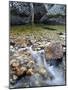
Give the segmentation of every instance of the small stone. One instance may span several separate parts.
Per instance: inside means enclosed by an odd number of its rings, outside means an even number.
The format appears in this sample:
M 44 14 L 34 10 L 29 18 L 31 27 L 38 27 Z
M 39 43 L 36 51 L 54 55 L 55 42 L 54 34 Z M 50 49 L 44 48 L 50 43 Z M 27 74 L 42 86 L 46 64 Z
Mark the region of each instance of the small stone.
M 45 45 L 44 46 L 43 44 L 38 46 L 42 49 L 46 48 L 45 47 Z
M 56 34 L 63 35 L 63 32 L 60 32 Z
M 13 56 L 18 57 L 19 55 L 18 51 L 17 53 L 16 51 Z
M 27 63 L 27 68 L 32 68 L 30 67 L 34 68 L 35 62 L 31 60 Z
M 10 65 L 14 63 L 15 61 L 16 63 L 16 59 L 12 59 L 10 62 Z
M 41 68 L 39 71 L 39 72 L 41 75 L 45 75 L 46 71 L 44 68 Z
M 26 42 L 27 46 L 31 46 L 32 44 L 31 40 L 26 40 Z
M 20 45 L 22 47 L 26 47 L 27 46 L 25 42 L 25 39 L 21 39 L 21 37 L 17 38 L 15 41 L 16 45 Z
M 33 61 L 29 61 L 28 64 L 32 64 L 32 65 L 36 63 Z
M 10 82 L 13 86 L 15 84 L 15 80 L 11 79 L 10 78 Z
M 10 45 L 10 49 L 13 49 L 13 47 L 14 46 Z
M 18 62 L 14 62 L 14 64 L 13 62 L 11 66 L 14 67 L 18 67 L 19 65 L 19 63 Z
M 10 40 L 10 45 L 15 46 L 15 42 L 12 40 Z
M 25 66 L 24 68 L 23 65 L 21 68 L 17 67 L 16 70 L 16 75 L 19 76 L 24 75 L 27 70 Z
M 34 70 L 31 68 L 27 70 L 29 71 L 26 72 L 27 75 L 33 75 L 34 74 Z
M 13 75 L 13 80 L 16 80 L 18 77 L 15 75 Z

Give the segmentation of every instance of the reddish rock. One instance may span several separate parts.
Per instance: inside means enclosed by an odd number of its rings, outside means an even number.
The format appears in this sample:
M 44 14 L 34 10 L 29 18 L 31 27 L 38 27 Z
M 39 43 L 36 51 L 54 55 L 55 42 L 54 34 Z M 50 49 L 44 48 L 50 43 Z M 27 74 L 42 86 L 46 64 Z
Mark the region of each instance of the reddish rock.
M 63 54 L 63 49 L 61 44 L 59 43 L 51 43 L 49 44 L 48 44 L 45 50 L 45 54 L 47 59 L 58 59 L 62 58 Z

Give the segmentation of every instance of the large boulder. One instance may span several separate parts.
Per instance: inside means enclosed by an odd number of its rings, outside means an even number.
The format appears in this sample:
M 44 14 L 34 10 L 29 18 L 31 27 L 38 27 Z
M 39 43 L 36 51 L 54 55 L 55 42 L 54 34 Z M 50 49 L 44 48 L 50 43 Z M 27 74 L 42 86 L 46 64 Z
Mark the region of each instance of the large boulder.
M 47 18 L 46 15 L 47 11 L 45 5 L 42 3 L 34 3 L 34 18 L 35 22 L 40 22 L 44 19 L 42 18 L 46 19 Z M 44 16 L 44 17 L 43 18 L 43 16 Z
M 30 3 L 28 2 L 29 3 L 25 2 L 20 2 L 14 1 L 10 1 L 10 24 L 14 25 L 15 24 L 26 24 L 31 22 L 31 19 L 32 15 L 31 10 L 32 8 Z M 47 10 L 46 9 L 45 5 L 41 3 L 33 3 L 34 13 L 34 21 L 36 22 L 40 22 L 40 19 L 44 19 L 42 18 L 45 14 L 46 15 Z M 46 18 L 46 17 L 47 16 L 43 17 Z
M 32 15 L 32 8 L 33 8 L 34 12 L 34 22 L 36 23 L 43 22 L 41 23 L 52 24 L 65 24 L 65 14 L 66 16 L 65 11 L 66 6 L 64 5 L 49 4 L 39 3 L 33 3 L 33 7 L 31 5 L 31 3 L 27 2 L 29 3 L 25 2 L 20 2 L 14 1 L 10 1 L 10 5 L 9 3 L 10 9 L 9 8 L 10 14 L 10 24 L 14 24 L 12 25 L 17 24 L 26 24 L 31 22 L 32 20 L 31 21 Z M 55 17 L 56 16 L 58 17 Z
M 49 60 L 54 60 L 57 59 L 55 60 L 60 59 L 63 57 L 63 49 L 61 44 L 59 43 L 51 43 L 47 45 L 45 51 L 46 59 Z
M 51 4 L 45 4 L 45 5 L 47 8 L 47 19 L 44 15 L 42 19 L 41 19 L 43 23 L 50 24 L 63 24 L 64 26 L 65 22 L 65 14 L 66 16 L 65 11 L 66 6 L 65 5 L 61 5 Z
M 22 24 L 26 24 L 30 22 L 30 11 L 31 13 L 30 7 L 30 3 L 23 2 L 25 3 L 21 2 L 12 2 L 11 0 L 10 5 L 10 24 L 14 25 L 18 24 L 16 25 Z

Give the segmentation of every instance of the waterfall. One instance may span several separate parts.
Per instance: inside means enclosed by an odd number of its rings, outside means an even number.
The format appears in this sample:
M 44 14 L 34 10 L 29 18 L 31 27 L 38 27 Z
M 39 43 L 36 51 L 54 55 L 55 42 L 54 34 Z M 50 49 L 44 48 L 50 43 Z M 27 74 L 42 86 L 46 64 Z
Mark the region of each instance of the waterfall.
M 37 62 L 37 66 L 39 66 L 43 63 L 41 59 L 41 56 L 40 51 L 33 51 L 32 47 L 33 46 L 29 47 L 29 51 L 30 51 L 33 59 Z
M 40 64 L 43 62 L 45 68 L 48 74 L 52 79 L 50 80 L 45 80 L 45 84 L 46 83 L 49 85 L 64 85 L 65 83 L 64 77 L 63 70 L 58 68 L 54 66 L 49 66 L 46 61 L 45 55 L 45 51 L 43 50 L 37 51 L 33 51 L 32 47 L 29 47 L 29 49 L 33 58 L 36 59 L 40 67 Z
M 22 50 L 26 50 L 30 51 L 31 55 L 34 61 L 35 60 L 36 61 L 36 65 L 38 65 L 38 67 L 42 64 L 44 64 L 44 66 L 49 76 L 50 77 L 53 79 L 49 80 L 45 80 L 45 83 L 49 85 L 64 85 L 65 83 L 64 77 L 64 73 L 62 69 L 60 69 L 57 67 L 48 65 L 46 60 L 45 51 L 43 50 L 38 51 L 34 51 L 32 48 L 32 46 L 28 47 L 25 48 L 19 49 L 21 51 Z
M 43 62 L 45 68 L 50 76 L 50 77 L 54 78 L 55 76 L 55 74 L 53 70 L 52 71 L 53 66 L 51 66 L 49 67 L 46 61 L 44 53 L 44 50 L 37 51 L 33 51 L 31 46 L 30 48 L 29 46 L 29 49 L 31 53 L 33 59 L 37 61 L 37 64 L 40 66 L 42 63 Z
M 55 74 L 53 70 L 53 66 L 49 66 L 46 61 L 45 54 L 45 53 L 44 49 L 42 53 L 41 51 L 41 55 L 43 60 L 44 66 L 47 72 L 50 77 L 55 78 Z

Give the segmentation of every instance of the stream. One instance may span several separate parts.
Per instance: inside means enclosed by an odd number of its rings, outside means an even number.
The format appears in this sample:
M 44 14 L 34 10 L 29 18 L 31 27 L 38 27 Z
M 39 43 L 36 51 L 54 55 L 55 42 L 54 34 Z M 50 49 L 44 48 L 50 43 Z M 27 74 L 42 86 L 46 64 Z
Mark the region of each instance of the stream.
M 33 59 L 36 63 L 36 69 L 38 69 L 39 68 L 41 64 L 43 64 L 45 69 L 47 70 L 45 71 L 49 74 L 47 75 L 52 79 L 48 79 L 48 80 L 42 77 L 43 76 L 38 76 L 40 78 L 37 78 L 37 76 L 27 76 L 23 77 L 19 80 L 18 80 L 14 86 L 12 87 L 15 88 L 20 87 L 24 87 L 26 85 L 28 87 L 42 86 L 46 86 L 50 85 L 48 86 L 53 85 L 53 86 L 56 85 L 65 85 L 65 75 L 64 77 L 65 74 L 63 63 L 59 66 L 51 65 L 51 66 L 47 63 L 44 49 L 38 51 L 34 51 L 32 48 L 32 46 L 24 48 L 17 49 L 19 50 L 17 51 L 24 51 L 25 50 L 30 51 L 31 55 Z M 37 79 L 38 82 L 36 83 L 39 83 L 39 79 L 40 79 L 40 81 L 44 82 L 40 85 L 38 85 L 35 83 Z M 25 83 L 26 81 L 27 85 Z

